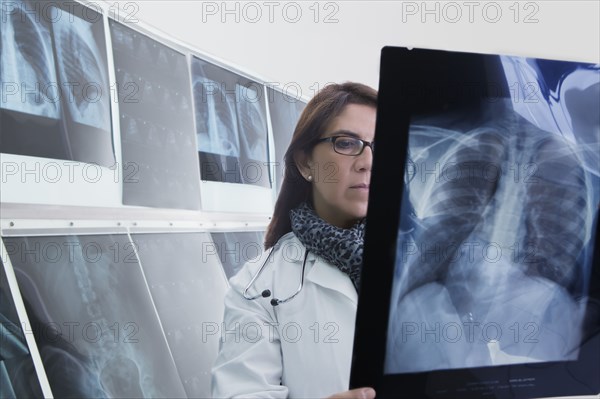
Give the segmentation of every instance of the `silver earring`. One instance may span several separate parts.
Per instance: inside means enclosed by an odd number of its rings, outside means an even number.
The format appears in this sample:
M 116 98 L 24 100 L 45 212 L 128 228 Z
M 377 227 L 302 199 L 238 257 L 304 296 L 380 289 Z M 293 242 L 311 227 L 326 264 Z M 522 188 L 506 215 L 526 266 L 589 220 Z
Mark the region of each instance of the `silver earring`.
M 313 177 L 312 175 L 308 175 L 307 179 L 310 183 L 311 181 L 312 183 Z

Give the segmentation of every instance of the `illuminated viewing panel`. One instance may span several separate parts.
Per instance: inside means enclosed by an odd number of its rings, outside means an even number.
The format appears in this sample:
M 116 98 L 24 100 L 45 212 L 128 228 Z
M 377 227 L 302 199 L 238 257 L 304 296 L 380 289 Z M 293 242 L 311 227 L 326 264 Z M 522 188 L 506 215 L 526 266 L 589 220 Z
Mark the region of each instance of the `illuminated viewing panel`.
M 43 9 L 37 1 L 15 1 L 8 7 L 0 27 L 0 76 L 2 83 L 0 109 L 0 117 L 2 121 L 2 139 L 0 151 L 6 153 L 86 162 L 108 167 L 115 165 L 115 156 L 113 147 L 110 104 L 111 94 L 108 77 L 106 48 L 102 15 L 76 2 L 53 2 Z
M 200 199 L 193 123 L 193 114 L 189 75 L 185 55 L 174 50 L 161 43 L 111 19 L 110 23 L 119 101 L 121 137 L 123 157 L 122 167 L 123 175 L 123 204 L 163 208 L 199 209 Z
M 187 397 L 192 398 L 210 397 L 210 372 L 217 353 L 221 332 L 221 322 L 224 310 L 223 299 L 227 288 L 227 284 L 219 258 L 212 250 L 214 246 L 209 233 L 158 233 L 156 234 L 136 234 L 132 235 L 149 288 L 166 336 L 167 341 Z
M 598 222 L 600 187 L 600 65 L 566 61 L 388 47 L 383 50 L 376 140 L 380 149 L 374 159 L 365 250 L 364 280 L 357 319 L 357 337 L 364 333 L 365 324 L 385 326 L 381 331 L 382 346 L 372 356 L 377 359 L 361 359 L 361 339 L 356 339 L 357 361 L 378 364 L 383 395 L 404 386 L 407 397 L 474 398 L 486 394 L 517 398 L 598 393 L 599 387 L 600 317 Z M 362 313 L 378 300 L 390 306 L 386 318 L 379 319 Z M 361 379 L 359 373 L 374 374 L 355 365 L 354 380 Z M 401 168 L 388 168 L 396 160 Z M 397 248 L 389 257 L 386 248 Z
M 130 241 L 126 234 L 115 235 L 32 237 L 3 237 L 8 256 L 11 260 L 36 341 L 54 397 L 184 397 L 186 394 L 168 346 L 155 308 L 136 254 L 135 244 Z
M 201 180 L 209 181 L 256 185 L 271 188 L 271 181 L 269 168 L 267 118 L 264 86 L 220 67 L 209 63 L 193 56 L 191 63 L 199 162 L 200 161 Z

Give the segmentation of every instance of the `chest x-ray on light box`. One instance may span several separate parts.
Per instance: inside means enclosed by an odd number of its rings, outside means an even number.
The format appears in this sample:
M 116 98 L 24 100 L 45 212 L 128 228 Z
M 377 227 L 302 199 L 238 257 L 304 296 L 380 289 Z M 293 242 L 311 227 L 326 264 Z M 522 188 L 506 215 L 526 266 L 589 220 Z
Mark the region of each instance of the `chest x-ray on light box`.
M 600 184 L 599 117 L 600 69 L 594 65 L 501 56 L 493 58 L 500 63 L 502 76 L 489 76 L 488 87 L 503 79 L 512 98 L 489 97 L 482 103 L 435 114 L 415 116 L 411 121 L 405 186 L 397 250 L 396 269 L 390 314 L 390 329 L 386 370 L 390 373 L 577 359 L 582 339 L 586 338 L 585 316 L 592 263 L 594 223 L 597 218 Z M 418 327 L 431 328 L 448 328 L 449 340 L 417 342 L 412 330 Z
M 97 12 L 80 4 L 72 2 L 64 8 L 59 1 L 46 6 L 45 16 L 40 10 L 39 3 L 34 1 L 18 1 L 3 5 L 3 20 L 0 26 L 0 77 L 2 81 L 0 111 L 2 122 L 1 151 L 5 153 L 96 163 L 103 166 L 113 166 L 115 161 L 112 139 L 109 84 L 103 20 Z
M 384 397 L 400 389 L 405 397 L 451 398 L 488 396 L 517 398 L 597 393 L 600 389 L 600 289 L 597 235 L 600 192 L 600 65 L 519 57 L 388 47 L 382 53 L 378 115 L 375 139 L 381 145 L 374 162 L 365 245 L 365 265 L 357 315 L 356 361 L 353 365 L 353 384 L 382 382 L 378 392 Z M 366 350 L 364 336 L 373 341 L 372 325 L 382 325 L 380 348 Z M 369 309 L 388 300 L 389 310 L 383 320 L 369 314 Z M 359 367 L 364 362 L 373 364 L 375 372 Z M 401 163 L 396 170 L 389 167 L 398 159 Z
M 191 65 L 198 144 L 198 155 L 202 180 L 253 185 L 271 187 L 268 163 L 268 142 L 265 93 L 263 85 L 196 57 L 192 57 Z

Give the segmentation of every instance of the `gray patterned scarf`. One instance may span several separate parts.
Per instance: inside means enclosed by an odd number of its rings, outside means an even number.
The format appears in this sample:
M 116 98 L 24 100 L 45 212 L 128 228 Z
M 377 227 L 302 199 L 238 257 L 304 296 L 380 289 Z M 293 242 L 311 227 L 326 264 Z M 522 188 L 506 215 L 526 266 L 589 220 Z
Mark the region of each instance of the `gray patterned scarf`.
M 339 228 L 328 223 L 318 216 L 312 207 L 304 202 L 290 212 L 292 230 L 307 249 L 323 258 L 349 276 L 358 292 L 360 284 L 360 277 L 362 264 L 365 223 L 364 219 L 358 222 L 352 227 L 348 229 Z

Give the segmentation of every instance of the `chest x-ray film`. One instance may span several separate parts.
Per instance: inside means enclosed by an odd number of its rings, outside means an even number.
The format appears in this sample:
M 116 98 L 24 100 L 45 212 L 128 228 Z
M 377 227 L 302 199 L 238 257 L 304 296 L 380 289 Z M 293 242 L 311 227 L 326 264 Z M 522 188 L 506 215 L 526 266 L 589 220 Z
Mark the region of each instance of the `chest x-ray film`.
M 82 161 L 107 166 L 114 165 L 115 160 L 113 147 L 106 49 L 102 16 L 95 11 L 80 4 L 72 2 L 2 1 L 2 23 L 0 27 L 0 75 L 2 82 L 1 89 L 0 115 L 2 119 L 1 151 L 7 153 Z
M 200 184 L 198 179 L 189 73 L 185 55 L 123 24 L 110 19 L 110 27 L 115 64 L 115 70 L 119 101 L 122 152 L 123 198 L 123 204 L 165 208 L 188 209 L 199 209 L 200 199 Z
M 375 139 L 381 148 L 375 160 L 371 197 L 373 208 L 387 209 L 381 201 L 389 201 L 394 213 L 368 215 L 373 228 L 392 217 L 398 220 L 390 231 L 389 245 L 395 249 L 393 257 L 387 260 L 390 282 L 384 283 L 389 309 L 383 340 L 382 373 L 406 384 L 409 397 L 527 397 L 600 393 L 600 336 L 599 259 L 594 257 L 600 196 L 600 66 L 595 64 L 506 56 L 388 48 L 383 51 L 380 87 L 380 105 Z M 382 170 L 394 164 L 393 160 L 404 160 L 395 171 Z M 369 254 L 365 254 L 365 269 L 369 269 Z M 371 270 L 366 270 L 365 281 L 370 281 Z M 367 251 L 376 249 L 375 244 L 367 244 Z
M 192 57 L 191 65 L 198 149 L 201 177 L 202 181 L 211 181 L 254 185 L 270 187 L 268 147 L 268 135 L 264 86 L 227 70 L 202 60 L 196 57 Z

